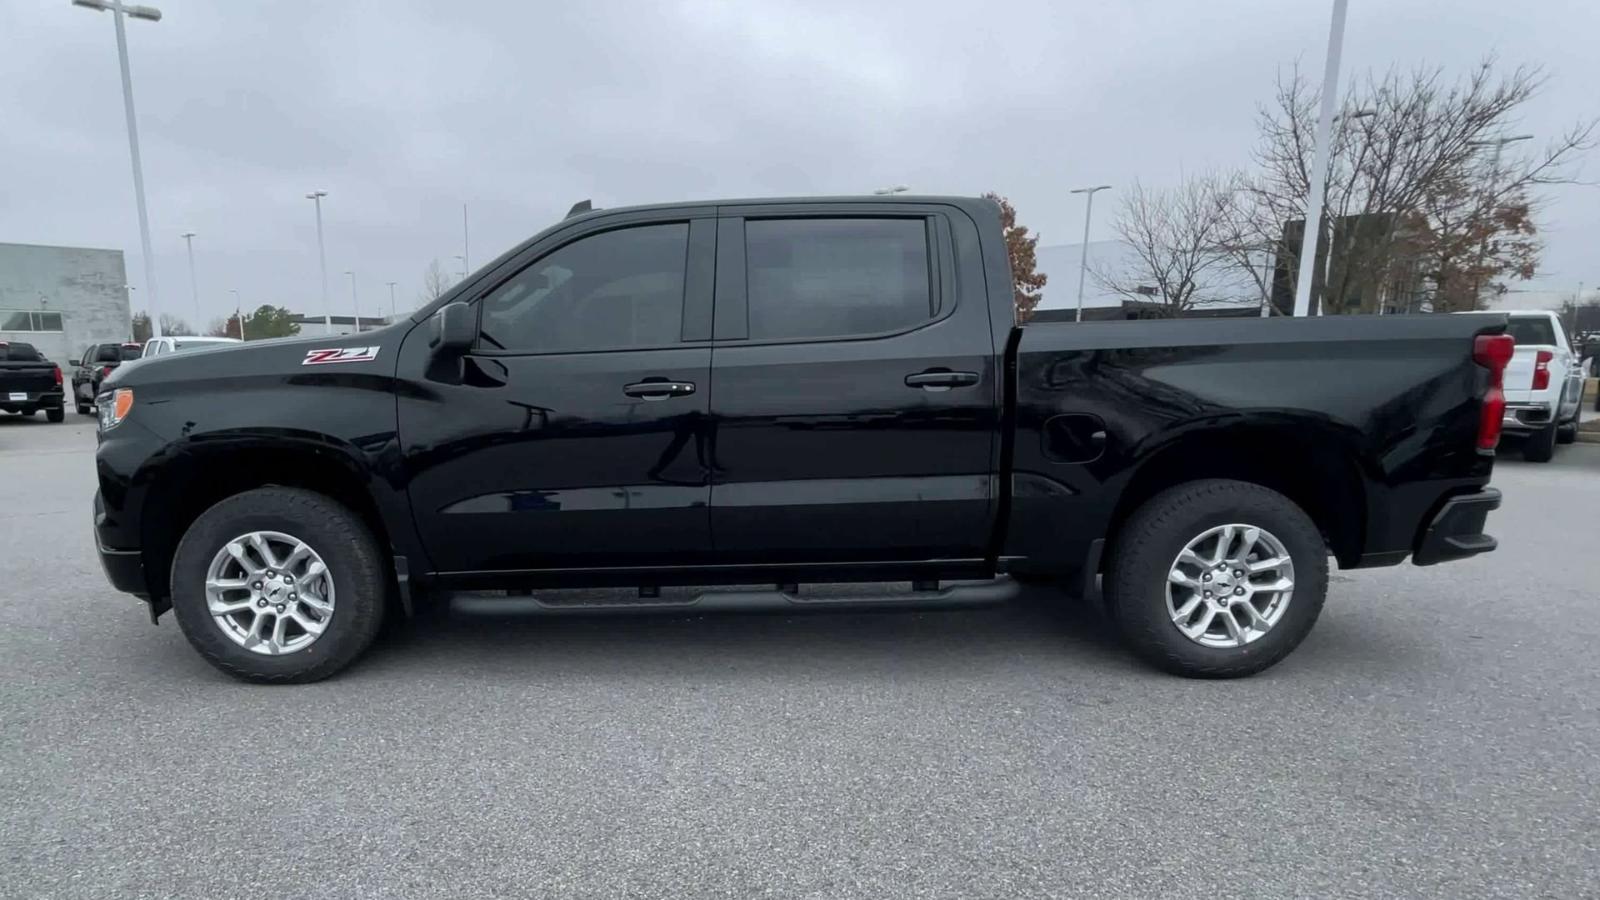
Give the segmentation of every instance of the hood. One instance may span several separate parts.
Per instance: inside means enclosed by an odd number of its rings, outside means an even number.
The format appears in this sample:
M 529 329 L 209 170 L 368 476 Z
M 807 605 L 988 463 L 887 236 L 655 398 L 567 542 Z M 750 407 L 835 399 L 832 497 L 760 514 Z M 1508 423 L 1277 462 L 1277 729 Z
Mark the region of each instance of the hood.
M 302 336 L 247 341 L 128 361 L 115 368 L 102 384 L 104 388 L 209 379 L 257 376 L 279 377 L 321 371 L 346 371 L 371 373 L 392 373 L 399 344 L 414 323 L 403 319 L 395 324 L 357 334 L 326 337 Z

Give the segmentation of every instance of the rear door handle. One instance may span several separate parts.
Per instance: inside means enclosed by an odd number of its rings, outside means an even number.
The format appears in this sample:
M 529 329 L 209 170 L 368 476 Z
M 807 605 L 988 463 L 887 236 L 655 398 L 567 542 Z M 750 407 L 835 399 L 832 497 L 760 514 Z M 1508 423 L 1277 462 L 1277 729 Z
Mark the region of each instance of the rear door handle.
M 625 385 L 623 391 L 625 395 L 650 401 L 662 400 L 677 396 L 685 396 L 695 393 L 695 383 L 662 380 L 647 381 Z
M 904 380 L 907 386 L 932 391 L 941 391 L 956 387 L 976 385 L 979 381 L 979 376 L 976 372 L 928 370 L 923 372 L 907 375 Z

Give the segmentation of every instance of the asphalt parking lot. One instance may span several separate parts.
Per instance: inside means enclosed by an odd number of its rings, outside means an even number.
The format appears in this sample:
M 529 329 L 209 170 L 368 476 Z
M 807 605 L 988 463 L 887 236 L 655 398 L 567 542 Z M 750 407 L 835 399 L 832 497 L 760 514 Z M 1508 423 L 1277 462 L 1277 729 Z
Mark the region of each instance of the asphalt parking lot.
M 343 677 L 304 688 L 253 687 L 227 680 L 191 651 L 170 618 L 153 628 L 135 601 L 110 591 L 95 563 L 89 532 L 93 436 L 88 418 L 70 416 L 65 426 L 0 416 L 0 532 L 6 552 L 0 567 L 0 893 L 6 896 L 401 897 L 436 895 L 810 897 L 1210 896 L 1585 896 L 1600 883 L 1600 444 L 1563 447 L 1549 466 L 1506 459 L 1495 473 L 1506 504 L 1490 521 L 1502 550 L 1458 565 L 1339 573 L 1312 637 L 1280 667 L 1245 682 L 1190 682 L 1145 670 L 1120 651 L 1094 613 L 1041 592 L 1003 609 L 917 614 L 560 620 L 444 615 L 402 627 Z

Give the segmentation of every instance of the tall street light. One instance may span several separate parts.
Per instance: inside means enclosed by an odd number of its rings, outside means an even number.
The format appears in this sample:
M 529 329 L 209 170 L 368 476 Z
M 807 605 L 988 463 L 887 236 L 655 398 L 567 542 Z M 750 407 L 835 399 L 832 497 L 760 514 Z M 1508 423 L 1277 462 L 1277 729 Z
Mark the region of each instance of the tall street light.
M 195 314 L 195 329 L 202 327 L 202 323 L 196 278 L 192 239 L 196 236 L 194 232 L 186 232 L 181 235 L 186 241 L 189 270 L 191 278 L 191 285 Z
M 324 317 L 325 331 L 330 335 L 332 334 L 331 315 L 331 304 L 329 299 L 328 280 L 320 203 L 321 199 L 327 196 L 329 192 L 322 190 L 315 190 L 305 195 L 307 199 L 313 199 L 316 209 L 316 218 L 321 284 L 321 298 L 325 313 Z
M 468 259 L 470 255 L 470 247 L 467 203 L 463 202 L 463 266 L 465 270 L 468 266 Z
M 1086 204 L 1084 234 L 1080 257 L 1080 276 L 1078 285 L 1075 321 L 1080 323 L 1082 319 L 1085 278 L 1087 270 L 1089 236 L 1093 197 L 1098 191 L 1110 189 L 1112 185 L 1098 185 L 1091 187 L 1073 189 L 1069 193 L 1086 195 Z
M 354 271 L 346 271 L 345 274 L 350 278 L 350 282 L 352 299 L 352 305 L 355 316 L 354 321 L 353 333 L 360 333 L 359 314 L 359 306 L 357 297 L 356 278 Z
M 873 193 L 876 195 L 891 195 L 906 192 L 910 189 L 904 184 L 875 189 Z
M 1468 147 L 1493 147 L 1491 162 L 1489 189 L 1491 203 L 1495 199 L 1494 195 L 1498 188 L 1499 167 L 1503 148 L 1509 144 L 1533 139 L 1533 134 L 1519 134 L 1521 135 L 1503 136 L 1481 140 L 1468 141 Z M 1475 296 L 1481 291 L 1482 271 L 1487 254 L 1488 234 L 1485 233 L 1480 243 L 1480 250 L 1478 260 L 1478 272 L 1475 278 Z
M 453 255 L 453 258 L 461 261 L 462 265 L 462 273 L 461 271 L 462 280 L 465 280 L 468 273 L 465 255 Z
M 160 21 L 162 14 L 158 9 L 146 6 L 126 6 L 119 0 L 73 0 L 73 5 L 95 10 L 112 12 L 118 49 L 123 96 L 129 141 L 136 203 L 147 291 L 149 295 L 148 309 L 153 337 L 161 337 L 159 303 L 145 198 L 141 158 L 137 134 L 135 111 L 123 15 L 154 22 Z
M 1337 98 L 1338 77 L 1348 0 L 1333 0 L 1332 16 L 1325 65 L 1303 237 L 1301 243 L 1294 309 L 1294 316 L 1309 316 L 1314 271 L 1319 242 L 1330 151 L 1330 135 Z
M 395 295 L 395 291 L 397 283 L 394 281 L 386 282 L 390 289 L 391 301 L 391 323 L 396 315 L 397 309 Z

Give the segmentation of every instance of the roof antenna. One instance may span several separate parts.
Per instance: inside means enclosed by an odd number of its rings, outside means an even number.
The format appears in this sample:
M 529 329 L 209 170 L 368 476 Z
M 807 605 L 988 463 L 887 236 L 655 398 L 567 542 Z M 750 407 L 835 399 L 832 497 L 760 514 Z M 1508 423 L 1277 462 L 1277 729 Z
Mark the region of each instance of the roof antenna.
M 574 204 L 565 217 L 570 218 L 593 210 L 592 202 L 588 199 L 586 199 Z

